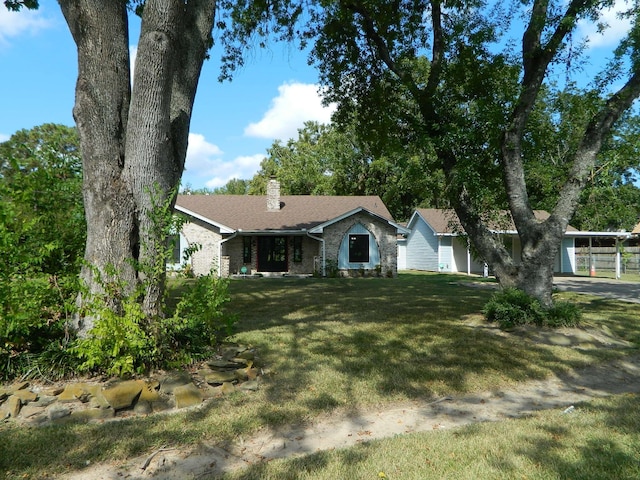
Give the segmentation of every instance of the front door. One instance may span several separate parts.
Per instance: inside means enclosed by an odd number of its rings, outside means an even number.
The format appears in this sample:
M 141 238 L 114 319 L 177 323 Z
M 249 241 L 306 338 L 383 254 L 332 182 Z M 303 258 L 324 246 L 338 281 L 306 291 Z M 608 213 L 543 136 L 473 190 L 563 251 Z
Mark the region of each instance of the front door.
M 287 244 L 286 237 L 258 237 L 258 270 L 265 272 L 283 272 L 288 271 L 287 262 Z

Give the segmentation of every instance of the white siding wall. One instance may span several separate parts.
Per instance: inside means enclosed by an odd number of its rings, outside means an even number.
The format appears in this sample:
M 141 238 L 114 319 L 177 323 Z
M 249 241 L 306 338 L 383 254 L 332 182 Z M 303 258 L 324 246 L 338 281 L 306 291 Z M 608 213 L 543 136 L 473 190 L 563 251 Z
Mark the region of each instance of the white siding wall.
M 180 254 L 178 263 L 167 263 L 167 270 L 178 270 L 183 267 L 182 262 L 184 257 L 185 251 L 189 246 L 187 240 L 180 231 L 179 238 L 179 248 Z M 187 262 L 190 263 L 190 258 Z
M 453 272 L 467 273 L 468 256 L 467 253 L 467 243 L 466 238 L 455 237 L 453 240 L 453 245 L 454 263 L 452 271 Z
M 398 270 L 407 270 L 406 249 L 406 243 L 407 243 L 406 239 L 398 240 L 398 267 L 397 265 Z
M 575 249 L 575 238 L 571 237 L 565 237 L 562 241 L 561 253 L 562 257 L 562 273 L 570 273 L 575 274 L 576 270 Z
M 363 225 L 360 222 L 354 225 L 347 231 L 342 240 L 338 256 L 338 268 L 342 270 L 346 270 L 363 268 L 369 270 L 373 269 L 378 265 L 380 265 L 380 254 L 375 235 L 371 232 Z M 368 235 L 369 239 L 369 261 L 352 263 L 349 262 L 349 234 L 355 234 Z
M 452 242 L 452 237 L 440 237 L 439 248 L 439 258 L 438 271 L 445 272 L 456 272 L 455 267 Z
M 415 225 L 407 239 L 406 256 L 406 265 L 408 269 L 432 271 L 438 271 L 438 241 L 432 229 L 419 217 L 417 217 Z
M 554 260 L 554 273 L 575 273 L 575 255 L 574 238 L 570 237 L 563 237 L 560 250 Z M 518 236 L 514 234 L 513 239 L 513 257 L 516 264 L 520 264 L 522 261 L 522 249 L 520 240 Z

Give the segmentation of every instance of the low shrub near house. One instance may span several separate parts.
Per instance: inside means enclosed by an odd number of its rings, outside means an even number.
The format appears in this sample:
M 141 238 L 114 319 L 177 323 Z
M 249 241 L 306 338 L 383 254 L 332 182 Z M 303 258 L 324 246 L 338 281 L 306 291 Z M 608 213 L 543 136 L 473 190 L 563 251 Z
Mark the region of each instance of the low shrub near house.
M 557 302 L 550 308 L 543 307 L 538 300 L 528 295 L 522 290 L 510 288 L 495 293 L 483 309 L 483 313 L 489 322 L 497 322 L 501 328 L 506 329 L 521 325 L 533 324 L 539 326 L 559 327 L 564 326 L 574 326 L 578 324 L 581 316 L 581 312 L 577 305 L 567 302 Z

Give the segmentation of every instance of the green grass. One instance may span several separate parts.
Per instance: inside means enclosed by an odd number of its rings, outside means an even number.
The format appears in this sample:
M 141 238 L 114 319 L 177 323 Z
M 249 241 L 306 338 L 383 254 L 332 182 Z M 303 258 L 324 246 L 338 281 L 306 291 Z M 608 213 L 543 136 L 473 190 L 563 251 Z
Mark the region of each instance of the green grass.
M 565 415 L 556 410 L 537 413 L 530 418 L 472 425 L 449 431 L 405 435 L 360 444 L 352 448 L 320 452 L 302 457 L 255 464 L 246 469 L 224 476 L 225 480 L 330 480 L 336 479 L 371 480 L 383 478 L 409 480 L 473 480 L 484 479 L 501 480 L 524 479 L 534 480 L 577 479 L 585 480 L 624 479 L 630 480 L 640 478 L 640 464 L 637 459 L 640 448 L 640 399 L 637 395 L 623 395 L 578 406 L 573 413 Z
M 636 349 L 572 348 L 535 343 L 519 335 L 496 336 L 494 327 L 485 324 L 479 312 L 494 290 L 470 286 L 467 277 L 441 274 L 402 274 L 398 279 L 248 279 L 231 281 L 229 310 L 238 315 L 237 333 L 232 340 L 256 346 L 266 373 L 261 390 L 251 394 L 240 393 L 214 400 L 200 410 L 100 424 L 52 426 L 28 429 L 7 424 L 0 425 L 0 478 L 43 478 L 83 467 L 86 462 L 116 461 L 150 452 L 162 446 L 196 445 L 202 441 L 224 445 L 267 426 L 299 423 L 325 413 L 372 408 L 400 401 L 431 398 L 513 386 L 520 382 L 638 353 Z M 389 452 L 411 450 L 403 444 L 385 443 L 410 441 L 398 438 L 360 447 L 351 451 L 328 453 L 308 458 L 314 464 L 308 477 L 266 472 L 264 477 L 247 471 L 247 478 L 345 478 L 376 478 L 379 470 L 391 478 L 395 467 L 404 473 L 394 478 L 447 478 L 448 463 L 442 461 L 433 477 L 422 477 L 422 469 L 413 475 L 409 456 L 403 466 L 389 467 L 398 455 Z M 559 297 L 581 304 L 587 326 L 605 328 L 636 345 L 640 345 L 640 306 L 567 293 Z M 482 426 L 411 441 L 417 445 L 449 438 L 447 446 L 460 456 L 466 451 L 461 441 L 494 444 L 493 435 L 509 436 L 482 429 L 503 428 L 508 431 L 519 422 L 505 422 L 492 426 Z M 524 459 L 532 456 L 524 452 L 522 463 L 514 463 L 503 477 L 490 475 L 490 478 L 564 478 L 545 467 L 539 477 Z M 604 422 L 603 431 L 595 419 L 583 428 L 593 436 L 615 434 L 615 428 Z M 583 446 L 569 446 L 565 455 L 563 443 L 557 454 L 569 464 Z M 534 438 L 541 427 L 523 420 L 521 436 Z M 354 463 L 353 470 L 337 471 L 346 459 L 340 454 L 364 459 Z M 603 408 L 617 411 L 614 401 L 593 404 L 594 416 Z M 468 471 L 452 470 L 449 478 L 472 478 L 473 466 Z M 510 441 L 495 449 L 504 451 L 504 463 L 509 457 Z M 541 424 L 556 424 L 543 414 L 538 417 Z M 637 441 L 625 440 L 628 448 L 637 448 Z

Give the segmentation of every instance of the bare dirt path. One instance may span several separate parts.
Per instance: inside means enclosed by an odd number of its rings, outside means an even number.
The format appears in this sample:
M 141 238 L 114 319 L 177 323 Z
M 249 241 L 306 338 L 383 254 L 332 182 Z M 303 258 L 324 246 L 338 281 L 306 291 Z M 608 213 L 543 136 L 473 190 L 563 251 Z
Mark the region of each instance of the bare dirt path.
M 148 456 L 131 459 L 123 464 L 104 464 L 91 466 L 63 477 L 67 480 L 91 480 L 142 479 L 175 480 L 214 478 L 223 473 L 259 462 L 311 453 L 324 450 L 350 447 L 360 442 L 406 433 L 432 431 L 453 428 L 475 422 L 494 421 L 523 416 L 537 410 L 554 409 L 569 413 L 578 403 L 601 397 L 624 393 L 640 393 L 640 356 L 606 365 L 591 367 L 542 381 L 534 381 L 520 384 L 517 388 L 457 397 L 445 397 L 427 402 L 414 402 L 389 406 L 371 411 L 328 416 L 316 419 L 313 424 L 259 432 L 252 437 L 239 439 L 233 446 L 203 445 L 193 450 L 164 448 Z

